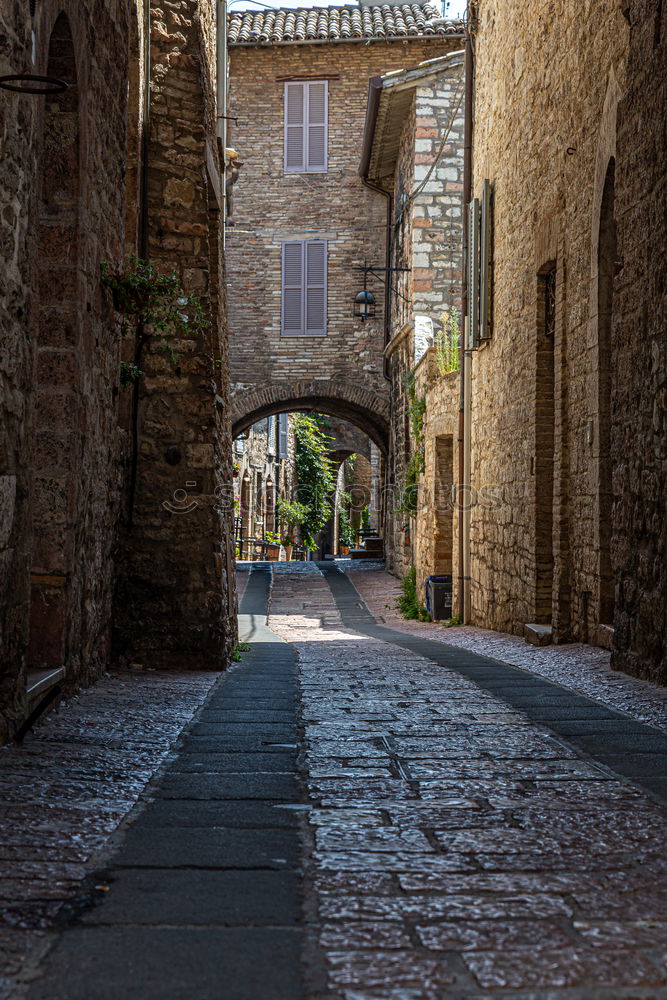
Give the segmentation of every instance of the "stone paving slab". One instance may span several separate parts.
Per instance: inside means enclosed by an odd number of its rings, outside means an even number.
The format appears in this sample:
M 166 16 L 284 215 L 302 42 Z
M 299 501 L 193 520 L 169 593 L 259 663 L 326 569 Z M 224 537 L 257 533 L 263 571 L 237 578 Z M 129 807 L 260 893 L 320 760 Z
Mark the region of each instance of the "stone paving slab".
M 330 995 L 338 1000 L 450 1000 L 510 997 L 514 1000 L 656 1000 L 667 996 L 664 931 L 667 896 L 664 808 L 642 790 L 606 768 L 560 734 L 528 718 L 521 707 L 507 702 L 505 684 L 482 687 L 475 681 L 502 677 L 503 664 L 451 650 L 449 664 L 428 657 L 434 643 L 410 648 L 411 636 L 379 631 L 369 634 L 370 617 L 353 597 L 335 603 L 324 578 L 303 580 L 281 572 L 273 575 L 270 627 L 294 646 L 299 655 L 313 850 L 311 876 L 318 907 L 320 943 L 326 958 Z M 626 714 L 567 691 L 552 695 L 549 679 L 526 677 L 525 704 L 556 702 L 556 718 L 578 717 L 591 705 L 595 722 L 622 723 L 615 733 L 637 738 L 647 730 L 630 725 Z
M 300 972 L 301 933 L 298 929 L 256 928 L 156 928 L 107 926 L 75 929 L 64 935 L 50 958 L 47 975 L 35 982 L 29 992 L 30 1000 L 52 1000 L 61 997 L 71 1000 L 186 1000 L 248 1000 L 255 997 L 262 1000 L 295 1000 L 302 995 Z
M 226 800 L 222 801 L 209 801 L 193 800 L 188 797 L 179 801 L 169 800 L 160 800 L 147 806 L 135 823 L 135 829 L 150 828 L 162 830 L 169 827 L 186 828 L 190 827 L 240 829 L 246 828 L 257 829 L 283 829 L 297 826 L 295 814 L 284 808 L 284 803 L 267 801 Z
M 272 772 L 292 774 L 296 767 L 296 753 L 288 753 L 283 749 L 273 747 L 274 752 L 268 752 L 266 747 L 262 752 L 235 753 L 227 752 L 213 752 L 209 753 L 191 752 L 178 758 L 169 768 L 168 773 L 218 773 L 223 774 L 268 773 Z
M 198 774 L 189 773 L 179 774 L 172 773 L 165 776 L 158 787 L 152 791 L 156 798 L 171 799 L 182 799 L 188 795 L 191 800 L 224 801 L 229 799 L 240 800 L 252 799 L 265 800 L 269 799 L 293 802 L 300 801 L 301 792 L 299 783 L 294 775 L 277 772 L 265 773 L 258 772 L 237 774 L 227 774 L 219 772 Z
M 299 876 L 293 872 L 261 870 L 252 873 L 252 892 L 249 892 L 247 872 L 235 870 L 220 870 L 164 869 L 157 881 L 153 872 L 138 869 L 130 871 L 110 871 L 102 880 L 105 886 L 114 884 L 114 891 L 105 902 L 103 910 L 92 910 L 82 915 L 83 924 L 118 924 L 174 926 L 296 926 L 302 923 L 302 908 Z

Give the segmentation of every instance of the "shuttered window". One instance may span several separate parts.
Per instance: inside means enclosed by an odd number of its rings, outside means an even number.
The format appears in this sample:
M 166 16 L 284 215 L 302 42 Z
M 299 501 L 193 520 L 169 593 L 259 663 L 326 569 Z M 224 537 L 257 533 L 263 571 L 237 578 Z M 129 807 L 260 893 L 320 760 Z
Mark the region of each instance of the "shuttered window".
M 282 267 L 282 335 L 287 336 L 325 336 L 327 331 L 327 242 L 324 240 L 298 241 L 283 242 Z
M 327 81 L 308 81 L 285 83 L 285 112 L 284 167 L 286 172 L 327 172 L 328 90 Z
M 278 435 L 278 459 L 286 459 L 288 455 L 289 415 L 286 413 L 279 414 Z

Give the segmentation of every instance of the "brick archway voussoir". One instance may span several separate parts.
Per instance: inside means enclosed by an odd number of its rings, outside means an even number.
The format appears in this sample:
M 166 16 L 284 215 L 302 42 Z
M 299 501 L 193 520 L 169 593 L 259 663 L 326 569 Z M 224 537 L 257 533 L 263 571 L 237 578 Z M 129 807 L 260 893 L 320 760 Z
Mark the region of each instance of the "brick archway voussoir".
M 232 420 L 234 437 L 246 430 L 256 421 L 275 413 L 304 410 L 317 410 L 347 420 L 361 429 L 386 453 L 389 436 L 389 394 L 381 395 L 368 388 L 330 379 L 312 379 L 286 384 L 274 383 L 261 389 L 248 391 L 240 389 L 232 393 Z

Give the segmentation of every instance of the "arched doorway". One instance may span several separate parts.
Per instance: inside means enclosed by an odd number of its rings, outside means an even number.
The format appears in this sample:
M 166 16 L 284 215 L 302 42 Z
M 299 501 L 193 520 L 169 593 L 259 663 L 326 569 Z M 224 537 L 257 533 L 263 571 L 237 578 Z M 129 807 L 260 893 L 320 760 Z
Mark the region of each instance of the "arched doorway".
M 32 510 L 33 532 L 31 559 L 31 604 L 28 666 L 32 671 L 63 667 L 67 658 L 67 627 L 72 600 L 72 569 L 75 557 L 79 469 L 82 439 L 80 415 L 80 342 L 79 317 L 81 313 L 80 236 L 80 127 L 76 61 L 70 22 L 62 12 L 54 25 L 49 45 L 47 75 L 65 80 L 70 85 L 65 92 L 45 97 L 43 144 L 39 180 L 38 229 L 36 245 L 36 270 L 35 345 L 31 431 Z
M 611 336 L 613 317 L 613 286 L 617 255 L 617 232 L 614 211 L 615 189 L 615 160 L 613 156 L 609 161 L 605 178 L 600 213 L 597 261 L 598 275 L 597 325 L 598 331 L 598 396 L 599 452 L 598 484 L 599 498 L 598 537 L 599 559 L 599 583 L 600 591 L 599 606 L 600 624 L 614 625 L 615 586 L 611 560 L 611 527 L 613 494 L 612 485 L 611 436 Z

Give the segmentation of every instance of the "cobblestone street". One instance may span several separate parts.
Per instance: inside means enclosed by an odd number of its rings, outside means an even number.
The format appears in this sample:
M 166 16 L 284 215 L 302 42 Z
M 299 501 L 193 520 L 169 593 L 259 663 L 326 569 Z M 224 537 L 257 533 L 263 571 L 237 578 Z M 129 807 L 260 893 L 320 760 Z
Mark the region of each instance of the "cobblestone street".
M 389 629 L 368 612 L 395 584 L 377 569 L 343 574 L 336 566 L 302 563 L 255 567 L 241 574 L 240 636 L 251 643 L 242 663 L 222 675 L 128 674 L 104 681 L 50 717 L 21 749 L 5 750 L 3 842 L 4 996 L 45 1000 L 493 1000 L 659 1000 L 667 997 L 667 862 L 664 849 L 666 738 L 660 728 L 635 721 L 648 704 L 660 708 L 661 692 L 620 676 L 594 700 L 554 681 L 558 657 L 551 653 L 551 679 L 453 645 L 455 630 L 438 643 L 434 626 Z M 622 692 L 627 712 L 615 706 Z
M 306 748 L 306 778 L 312 809 L 314 883 L 321 921 L 319 932 L 332 991 L 348 1000 L 442 1000 L 446 997 L 665 997 L 667 936 L 667 890 L 663 808 L 658 802 L 599 764 L 464 677 L 425 658 L 344 628 L 324 577 L 275 574 L 269 626 L 296 647 L 301 665 Z M 352 579 L 370 590 L 374 574 L 358 573 Z M 633 681 L 618 680 L 631 699 Z

